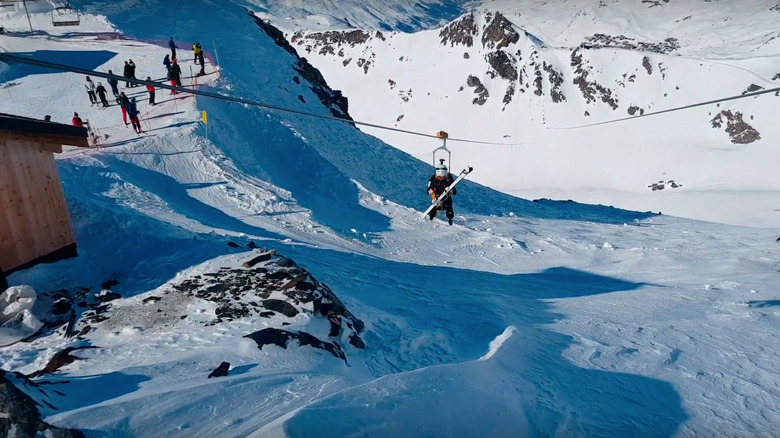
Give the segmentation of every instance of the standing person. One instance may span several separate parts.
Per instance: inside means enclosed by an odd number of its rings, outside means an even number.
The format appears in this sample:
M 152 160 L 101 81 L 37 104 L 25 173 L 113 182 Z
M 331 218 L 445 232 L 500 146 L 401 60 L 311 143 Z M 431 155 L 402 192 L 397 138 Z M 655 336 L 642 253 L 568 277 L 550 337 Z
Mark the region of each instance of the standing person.
M 105 108 L 109 106 L 108 102 L 106 98 L 106 90 L 103 86 L 99 81 L 96 88 L 96 92 L 100 99 L 104 108 Z
M 152 106 L 156 105 L 155 100 L 155 87 L 151 85 L 146 85 L 146 87 L 149 93 L 149 102 Z M 146 81 L 151 82 L 151 78 L 147 76 Z
M 84 85 L 88 94 L 89 100 L 90 98 L 91 105 L 93 105 L 97 103 L 97 98 L 95 94 L 96 89 L 95 85 L 91 80 L 89 76 L 87 76 Z
M 198 51 L 197 60 L 199 63 L 201 67 L 200 72 L 199 70 L 198 76 L 200 76 L 205 75 L 205 71 L 204 54 L 203 50 L 199 42 L 197 42 Z
M 195 63 L 199 62 L 198 61 L 199 46 L 197 42 L 195 43 L 193 43 L 193 53 L 194 57 L 193 62 Z
M 173 37 L 170 37 L 168 44 L 168 45 L 171 50 L 171 59 L 175 59 L 176 57 L 176 45 L 173 39 Z
M 181 70 L 178 64 L 176 59 L 174 58 L 172 63 L 169 77 L 171 81 L 171 85 L 174 87 L 181 86 Z M 176 94 L 176 90 L 172 90 L 170 94 Z
M 131 58 L 128 63 L 129 67 L 130 65 L 130 69 L 129 71 L 130 75 L 129 77 L 133 79 L 136 79 L 135 73 L 136 69 L 136 66 L 132 60 Z M 132 82 L 131 87 L 135 87 L 139 84 L 133 83 Z
M 127 119 L 127 109 L 129 105 L 130 102 L 128 98 L 125 94 L 126 93 L 122 92 L 119 97 L 119 105 L 122 111 L 122 115 L 123 121 L 127 127 L 128 124 Z
M 113 78 L 108 78 L 107 81 L 111 88 L 113 94 L 116 99 L 119 95 L 118 86 L 118 81 L 117 79 L 112 77 Z M 113 75 L 113 74 L 112 70 L 108 70 L 108 74 Z
M 82 127 L 84 124 L 82 120 L 79 116 L 77 112 L 74 112 L 74 117 L 73 115 L 72 122 L 73 126 Z
M 168 74 L 170 73 L 171 65 L 171 61 L 168 54 L 167 53 L 163 61 L 164 66 L 165 65 L 167 73 Z
M 131 77 L 131 68 L 128 62 L 129 61 L 125 61 L 123 72 L 123 76 L 127 79 Z M 126 81 L 126 88 L 127 88 L 131 87 L 131 83 L 128 81 Z
M 130 101 L 127 109 L 127 113 L 131 120 L 133 127 L 134 131 L 138 134 L 142 133 L 141 127 L 139 119 L 139 112 L 137 108 L 136 102 L 136 98 L 134 96 Z
M 434 175 L 429 179 L 428 188 L 428 193 L 434 200 L 443 194 L 447 187 L 449 187 L 454 181 L 453 177 L 441 160 L 440 164 L 436 166 Z M 452 196 L 457 193 L 457 189 L 454 186 L 450 196 L 443 201 L 441 207 L 433 208 L 429 214 L 429 219 L 433 220 L 439 210 L 445 210 L 448 221 L 448 225 L 452 225 L 452 220 L 454 216 L 454 213 L 452 205 Z

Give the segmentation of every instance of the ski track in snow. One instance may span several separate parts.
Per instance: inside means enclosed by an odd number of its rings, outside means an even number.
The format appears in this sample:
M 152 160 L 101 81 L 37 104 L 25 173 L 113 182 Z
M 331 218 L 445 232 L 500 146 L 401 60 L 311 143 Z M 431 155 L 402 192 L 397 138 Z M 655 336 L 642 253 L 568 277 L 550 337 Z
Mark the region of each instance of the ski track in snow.
M 456 195 L 456 225 L 420 218 L 420 211 L 391 199 L 405 199 L 402 193 L 377 194 L 342 173 L 372 156 L 350 157 L 324 176 L 333 176 L 334 188 L 310 188 L 348 198 L 368 212 L 355 221 L 354 232 L 316 220 L 324 207 L 309 199 L 298 202 L 301 186 L 282 178 L 279 186 L 266 178 L 275 162 L 255 164 L 250 157 L 271 152 L 247 148 L 238 132 L 258 131 L 270 137 L 252 140 L 255 147 L 278 138 L 316 165 L 329 142 L 340 143 L 345 131 L 331 131 L 325 122 L 303 124 L 247 109 L 237 110 L 190 98 L 170 100 L 150 110 L 141 106 L 151 133 L 137 138 L 121 125 L 119 110 L 87 108 L 79 74 L 25 74 L 12 80 L 21 84 L 7 89 L 13 100 L 0 100 L 0 111 L 40 118 L 43 109 L 56 120 L 67 121 L 74 107 L 110 138 L 104 148 L 68 151 L 57 158 L 80 246 L 81 257 L 13 274 L 11 281 L 33 284 L 38 291 L 96 285 L 114 276 L 120 280 L 116 320 L 90 340 L 99 349 L 79 350 L 80 360 L 43 379 L 63 394 L 43 397 L 59 410 L 43 409 L 46 422 L 112 436 L 307 436 L 315 429 L 325 436 L 532 435 L 622 436 L 765 435 L 780 421 L 777 331 L 780 321 L 777 303 L 774 232 L 655 215 L 623 223 L 490 214 L 485 200 L 473 199 L 476 188 Z M 166 287 L 168 282 L 200 270 L 239 263 L 247 249 L 230 249 L 227 240 L 244 245 L 250 240 L 293 258 L 337 293 L 366 324 L 366 351 L 347 348 L 350 367 L 308 348 L 258 348 L 240 336 L 272 321 L 247 321 L 204 327 L 214 308 L 202 301 L 171 300 L 169 309 L 190 309 L 184 322 L 145 314 L 141 299 Z M 167 49 L 123 40 L 100 41 L 85 36 L 61 38 L 0 36 L 0 45 L 10 51 L 56 50 L 113 51 L 121 56 L 100 58 L 98 67 L 119 69 L 123 58 L 131 57 L 141 69 L 157 65 Z M 56 351 L 74 343 L 55 334 L 0 350 L 2 368 L 27 373 L 41 368 Z M 204 85 L 227 91 L 243 87 L 241 73 L 231 68 L 229 51 L 226 68 Z M 197 123 L 200 107 L 209 107 L 210 119 L 245 117 L 208 134 Z M 240 48 L 276 63 L 276 47 L 261 36 Z M 101 17 L 83 15 L 84 28 L 100 32 L 114 31 Z M 233 364 L 229 378 L 203 379 L 222 360 Z M 244 23 L 243 10 L 227 8 L 224 24 Z M 130 12 L 110 12 L 118 26 L 132 25 Z M 160 7 L 163 18 L 175 8 L 151 1 L 134 4 Z M 272 78 L 267 83 L 285 83 L 292 73 L 277 66 L 284 79 Z M 270 96 L 290 105 L 298 93 L 288 97 Z M 348 141 L 363 142 L 362 134 L 352 133 Z M 459 208 L 460 199 L 471 203 L 471 211 Z M 386 227 L 376 227 L 376 217 L 386 218 Z M 45 103 L 56 94 L 58 106 Z

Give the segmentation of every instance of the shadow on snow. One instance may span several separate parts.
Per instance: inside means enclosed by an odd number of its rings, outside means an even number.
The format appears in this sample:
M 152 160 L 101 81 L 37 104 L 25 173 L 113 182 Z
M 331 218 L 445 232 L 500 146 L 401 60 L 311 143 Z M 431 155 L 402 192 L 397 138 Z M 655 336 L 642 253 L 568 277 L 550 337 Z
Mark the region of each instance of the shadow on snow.
M 447 434 L 445 429 L 438 429 L 443 423 L 460 426 L 452 431 L 453 436 L 462 435 L 476 421 L 482 428 L 480 436 L 506 436 L 510 432 L 521 432 L 521 436 L 551 436 L 557 434 L 583 436 L 672 436 L 687 416 L 676 391 L 668 382 L 636 375 L 580 368 L 562 356 L 572 341 L 571 337 L 544 328 L 564 316 L 555 313 L 548 300 L 581 297 L 634 290 L 644 285 L 562 267 L 529 274 L 504 275 L 442 267 L 423 266 L 303 247 L 283 249 L 286 253 L 308 262 L 306 268 L 348 302 L 355 315 L 371 315 L 364 337 L 369 348 L 364 352 L 352 352 L 352 361 L 360 360 L 379 380 L 375 383 L 354 388 L 318 402 L 301 411 L 284 426 L 288 436 L 306 436 L 313 424 L 333 434 L 325 436 L 345 436 L 370 432 L 370 436 L 394 436 L 414 429 L 416 436 Z M 490 361 L 473 361 L 488 352 L 488 345 L 510 325 L 518 329 Z M 473 413 L 491 407 L 506 413 L 502 419 L 488 420 Z M 525 425 L 509 420 L 514 411 L 525 418 Z M 384 380 L 392 373 L 398 373 L 391 384 Z M 437 391 L 448 395 L 438 400 Z M 341 267 L 336 273 L 331 266 Z
M 95 70 L 101 65 L 107 62 L 117 55 L 115 52 L 102 50 L 98 51 L 64 51 L 38 50 L 34 52 L 26 52 L 8 53 L 12 55 L 25 57 L 40 61 L 63 64 L 84 69 Z M 59 70 L 46 68 L 25 64 L 7 64 L 10 66 L 3 71 L 4 81 L 9 82 L 13 80 L 33 75 L 59 73 L 63 73 Z

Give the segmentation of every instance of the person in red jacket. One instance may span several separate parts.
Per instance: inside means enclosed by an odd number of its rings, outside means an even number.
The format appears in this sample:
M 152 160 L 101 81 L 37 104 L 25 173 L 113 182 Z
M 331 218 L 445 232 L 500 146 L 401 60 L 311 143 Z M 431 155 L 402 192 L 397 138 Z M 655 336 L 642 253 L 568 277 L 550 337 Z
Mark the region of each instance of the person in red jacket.
M 154 105 L 152 106 L 156 105 L 155 100 L 155 87 L 151 85 L 146 85 L 146 87 L 149 93 L 149 104 Z M 146 81 L 151 82 L 151 78 L 147 76 Z
M 79 116 L 77 112 L 74 112 L 74 116 L 72 119 L 72 124 L 75 126 L 84 126 L 84 124 L 82 120 Z

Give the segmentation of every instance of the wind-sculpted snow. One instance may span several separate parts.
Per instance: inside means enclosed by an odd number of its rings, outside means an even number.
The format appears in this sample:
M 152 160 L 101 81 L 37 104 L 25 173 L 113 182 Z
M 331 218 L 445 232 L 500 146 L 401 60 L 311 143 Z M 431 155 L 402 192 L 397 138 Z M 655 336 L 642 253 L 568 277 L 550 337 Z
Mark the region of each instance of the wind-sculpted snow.
M 678 393 L 666 382 L 634 375 L 576 368 L 560 356 L 572 339 L 542 328 L 558 317 L 547 304 L 548 299 L 582 297 L 619 291 L 626 294 L 642 285 L 556 267 L 543 272 L 508 276 L 394 263 L 355 256 L 347 268 L 325 279 L 338 289 L 359 291 L 363 303 L 389 313 L 387 317 L 366 321 L 369 335 L 373 327 L 382 328 L 382 342 L 367 340 L 374 359 L 370 361 L 379 379 L 345 390 L 306 407 L 278 426 L 291 436 L 305 436 L 315 424 L 323 427 L 324 436 L 370 435 L 375 436 L 424 436 L 440 434 L 447 436 L 549 436 L 558 433 L 591 436 L 617 435 L 624 436 L 672 436 L 686 417 Z M 517 328 L 490 357 L 478 360 L 488 352 L 489 344 L 510 325 Z M 396 272 L 398 277 L 391 283 L 379 284 L 363 273 Z M 390 331 L 397 309 L 410 316 L 408 328 Z M 318 255 L 319 263 L 328 264 L 339 255 L 326 252 Z M 441 339 L 428 339 L 417 328 L 440 333 Z M 431 288 L 420 287 L 428 277 L 438 279 Z M 460 318 L 454 322 L 450 319 L 456 308 Z M 449 357 L 456 363 L 443 364 L 440 359 Z M 385 376 L 388 366 L 397 373 Z M 414 357 L 414 362 L 404 363 L 404 357 Z M 427 364 L 419 361 L 426 357 L 432 358 Z M 401 344 L 400 352 L 392 347 Z

